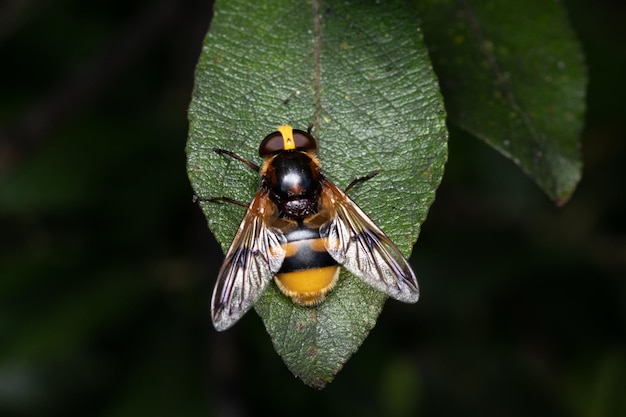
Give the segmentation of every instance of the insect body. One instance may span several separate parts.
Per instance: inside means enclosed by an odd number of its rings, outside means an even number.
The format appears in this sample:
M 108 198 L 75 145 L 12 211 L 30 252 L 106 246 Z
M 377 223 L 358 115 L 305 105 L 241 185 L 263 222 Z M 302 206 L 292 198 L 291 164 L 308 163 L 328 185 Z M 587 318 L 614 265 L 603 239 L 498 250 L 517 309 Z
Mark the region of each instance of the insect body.
M 273 277 L 279 289 L 295 303 L 307 306 L 320 303 L 335 285 L 342 266 L 374 288 L 400 301 L 415 303 L 419 296 L 417 280 L 409 264 L 395 245 L 343 191 L 321 173 L 321 165 L 316 153 L 316 141 L 309 133 L 286 126 L 280 126 L 277 131 L 270 134 L 261 143 L 258 154 L 265 159 L 263 165 L 259 167 L 229 151 L 214 149 L 219 153 L 238 159 L 260 173 L 260 185 L 231 244 L 219 273 L 212 299 L 212 317 L 215 328 L 221 331 L 230 327 L 253 306 Z M 234 201 L 224 197 L 200 199 L 204 201 Z M 374 175 L 356 180 L 347 187 L 346 191 L 358 182 Z

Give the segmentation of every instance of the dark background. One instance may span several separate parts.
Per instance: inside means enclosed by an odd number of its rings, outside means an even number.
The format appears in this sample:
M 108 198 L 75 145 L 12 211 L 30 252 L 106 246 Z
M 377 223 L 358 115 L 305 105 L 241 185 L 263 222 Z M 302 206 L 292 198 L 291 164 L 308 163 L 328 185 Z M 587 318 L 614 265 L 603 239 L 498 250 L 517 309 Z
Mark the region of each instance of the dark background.
M 211 18 L 211 2 L 193 0 L 131 1 L 110 0 L 106 2 L 7 0 L 0 8 L 0 416 L 236 416 L 240 415 L 483 416 L 626 416 L 626 260 L 625 141 L 626 5 L 621 1 L 568 0 L 566 4 L 587 56 L 590 78 L 584 145 L 584 177 L 571 202 L 557 209 L 515 166 L 479 141 L 452 130 L 447 172 L 411 260 L 420 278 L 423 297 L 415 307 L 389 301 L 369 338 L 328 387 L 319 392 L 306 387 L 290 373 L 273 350 L 259 318 L 252 312 L 230 331 L 218 334 L 211 326 L 208 313 L 209 296 L 222 257 L 198 207 L 193 205 L 185 168 L 186 110 L 192 86 L 194 65 Z

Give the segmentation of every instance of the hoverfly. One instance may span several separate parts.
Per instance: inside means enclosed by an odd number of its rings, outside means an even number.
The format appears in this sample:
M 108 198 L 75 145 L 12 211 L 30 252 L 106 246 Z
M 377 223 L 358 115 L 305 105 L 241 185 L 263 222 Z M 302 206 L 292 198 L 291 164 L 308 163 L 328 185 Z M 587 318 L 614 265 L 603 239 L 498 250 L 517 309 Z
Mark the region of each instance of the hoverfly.
M 260 167 L 230 151 L 216 148 L 215 152 L 237 159 L 259 173 L 260 185 L 250 204 L 246 205 L 226 197 L 195 198 L 201 201 L 225 201 L 245 206 L 247 210 L 220 269 L 212 297 L 211 313 L 213 323 L 218 332 L 229 328 L 253 306 L 273 278 L 278 288 L 296 304 L 310 306 L 320 304 L 337 283 L 340 265 L 375 289 L 403 302 L 414 303 L 419 299 L 419 289 L 415 275 L 407 261 L 396 246 L 384 233 L 345 193 L 354 185 L 372 177 L 378 172 L 355 180 L 343 191 L 321 173 L 321 164 L 316 154 L 317 143 L 310 133 L 284 125 L 264 138 L 259 147 L 259 155 L 265 160 Z

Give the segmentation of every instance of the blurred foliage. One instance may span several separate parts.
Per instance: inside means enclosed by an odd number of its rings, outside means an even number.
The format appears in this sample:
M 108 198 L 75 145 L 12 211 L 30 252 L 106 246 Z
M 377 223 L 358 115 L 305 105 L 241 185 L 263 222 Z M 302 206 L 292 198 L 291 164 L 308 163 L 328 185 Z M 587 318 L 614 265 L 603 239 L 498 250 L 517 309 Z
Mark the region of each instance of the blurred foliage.
M 516 163 L 558 204 L 564 204 L 571 196 L 581 177 L 580 137 L 583 124 L 587 80 L 583 53 L 572 30 L 563 6 L 559 1 L 547 2 L 540 0 L 515 1 L 503 0 L 419 0 L 418 5 L 424 34 L 443 93 L 450 123 L 475 135 Z
M 223 256 L 210 237 L 199 209 L 191 203 L 191 190 L 185 175 L 186 108 L 191 92 L 193 70 L 210 17 L 210 5 L 200 1 L 124 2 L 88 3 L 66 0 L 53 3 L 4 2 L 1 13 L 0 51 L 3 61 L 0 113 L 0 416 L 171 415 L 250 415 L 269 414 L 395 416 L 423 414 L 478 416 L 490 415 L 625 416 L 623 389 L 626 384 L 626 236 L 624 171 L 626 143 L 623 111 L 625 55 L 619 52 L 626 39 L 626 8 L 621 1 L 570 0 L 566 4 L 588 58 L 590 78 L 587 121 L 583 139 L 585 174 L 571 201 L 559 210 L 507 160 L 459 131 L 452 131 L 447 172 L 411 260 L 421 278 L 422 298 L 416 307 L 390 302 L 365 344 L 328 388 L 320 393 L 297 383 L 273 350 L 258 317 L 250 313 L 232 330 L 218 335 L 210 326 L 208 311 L 210 289 Z

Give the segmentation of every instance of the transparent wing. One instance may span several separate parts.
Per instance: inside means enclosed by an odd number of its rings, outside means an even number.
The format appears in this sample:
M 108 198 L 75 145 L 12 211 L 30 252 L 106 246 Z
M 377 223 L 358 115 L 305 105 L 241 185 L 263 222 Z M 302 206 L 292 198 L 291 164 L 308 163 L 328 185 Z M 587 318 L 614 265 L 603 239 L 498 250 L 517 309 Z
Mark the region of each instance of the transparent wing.
M 268 208 L 273 206 L 264 190 L 259 190 L 249 207 L 228 251 L 219 273 L 212 297 L 211 311 L 213 324 L 219 332 L 230 327 L 237 321 L 253 306 L 275 274 L 280 268 L 284 259 L 285 251 L 280 245 L 287 242 L 282 232 L 268 225 Z
M 396 246 L 383 232 L 347 195 L 327 178 L 322 178 L 322 195 L 321 200 L 322 210 L 327 210 L 329 218 L 327 222 L 320 227 L 320 235 L 324 239 L 327 251 L 339 263 L 352 273 L 374 288 L 396 299 L 404 302 L 413 303 L 419 299 L 419 289 L 416 277 L 412 269 L 402 254 Z

